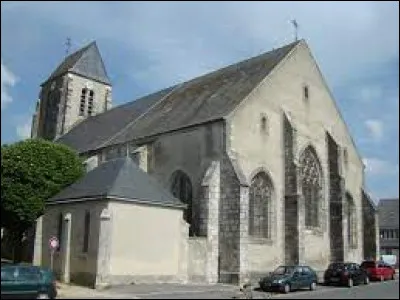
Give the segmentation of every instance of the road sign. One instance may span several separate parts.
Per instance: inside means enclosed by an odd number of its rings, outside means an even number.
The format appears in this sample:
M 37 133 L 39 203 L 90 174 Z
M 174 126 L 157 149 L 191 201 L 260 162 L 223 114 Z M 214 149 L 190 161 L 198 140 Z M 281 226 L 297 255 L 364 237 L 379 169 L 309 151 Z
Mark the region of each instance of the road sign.
M 51 250 L 54 250 L 58 248 L 59 244 L 58 238 L 53 236 L 53 238 L 52 236 L 49 240 L 49 246 Z
M 57 237 L 54 236 L 49 239 L 50 257 L 50 267 L 52 271 L 53 269 L 53 264 L 54 254 L 55 250 L 59 247 L 59 241 Z

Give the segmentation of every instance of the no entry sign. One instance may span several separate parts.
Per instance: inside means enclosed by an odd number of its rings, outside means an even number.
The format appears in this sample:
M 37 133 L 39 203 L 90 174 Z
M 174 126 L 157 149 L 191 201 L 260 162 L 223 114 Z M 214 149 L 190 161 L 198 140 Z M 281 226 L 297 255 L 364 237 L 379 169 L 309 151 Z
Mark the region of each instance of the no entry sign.
M 59 241 L 57 237 L 51 237 L 49 240 L 49 246 L 51 250 L 53 250 L 57 249 L 59 245 Z

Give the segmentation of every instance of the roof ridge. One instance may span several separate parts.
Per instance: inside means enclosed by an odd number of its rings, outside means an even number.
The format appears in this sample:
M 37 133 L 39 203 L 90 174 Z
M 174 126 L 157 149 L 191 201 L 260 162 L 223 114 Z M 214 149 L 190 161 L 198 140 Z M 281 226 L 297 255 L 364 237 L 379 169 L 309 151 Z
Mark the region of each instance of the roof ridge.
M 188 85 L 192 84 L 197 81 L 201 81 L 208 77 L 211 78 L 218 76 L 218 74 L 230 73 L 233 69 L 238 69 L 242 66 L 247 64 L 252 61 L 261 60 L 271 54 L 280 51 L 285 48 L 293 48 L 303 40 L 299 40 L 275 49 L 266 52 L 261 54 L 238 62 L 202 75 L 180 83 L 174 86 L 172 91 L 158 101 L 145 112 L 141 116 L 129 123 L 122 129 L 112 137 L 97 147 L 97 149 L 110 145 L 110 143 L 120 135 L 127 129 L 142 118 L 154 108 L 158 105 L 162 103 L 177 89 L 182 86 L 186 86 L 184 87 L 188 89 Z M 290 51 L 280 59 L 278 63 L 287 55 Z M 272 68 L 274 69 L 276 65 Z M 244 97 L 242 100 L 246 98 Z
M 234 63 L 229 64 L 219 68 L 213 70 L 196 77 L 187 80 L 171 86 L 170 87 L 178 85 L 182 85 L 186 84 L 202 79 L 204 79 L 204 77 L 215 75 L 219 73 L 223 73 L 229 71 L 235 67 L 239 67 L 239 65 L 244 65 L 249 62 L 253 60 L 255 60 L 263 58 L 263 57 L 283 49 L 283 48 L 290 47 L 294 46 L 304 40 L 299 40 L 285 45 L 268 51 L 242 60 Z

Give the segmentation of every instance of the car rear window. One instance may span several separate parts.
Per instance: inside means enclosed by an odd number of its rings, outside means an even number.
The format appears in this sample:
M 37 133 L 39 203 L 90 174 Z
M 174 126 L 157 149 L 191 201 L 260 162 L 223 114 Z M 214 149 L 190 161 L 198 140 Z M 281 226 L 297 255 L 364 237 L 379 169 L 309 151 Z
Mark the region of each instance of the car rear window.
M 344 269 L 346 267 L 344 263 L 331 263 L 328 268 L 329 269 Z
M 372 261 L 365 261 L 367 262 L 363 262 L 361 265 L 362 267 L 367 268 L 374 268 L 376 267 L 376 263 Z
M 15 268 L 11 267 L 7 268 L 2 268 L 1 271 L 1 281 L 14 281 L 15 279 Z
M 20 268 L 18 271 L 17 281 L 39 281 L 40 279 L 40 275 L 39 271 L 35 268 Z

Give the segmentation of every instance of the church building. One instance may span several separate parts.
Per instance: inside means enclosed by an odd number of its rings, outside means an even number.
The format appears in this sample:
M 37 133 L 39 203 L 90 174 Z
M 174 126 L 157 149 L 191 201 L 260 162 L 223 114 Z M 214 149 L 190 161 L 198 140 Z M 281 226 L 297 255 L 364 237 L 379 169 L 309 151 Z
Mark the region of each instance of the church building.
M 349 131 L 307 43 L 301 40 L 112 108 L 112 85 L 95 41 L 67 57 L 41 86 L 40 96 L 32 124 L 32 137 L 40 137 L 70 146 L 84 158 L 88 173 L 84 177 L 49 200 L 45 213 L 37 222 L 34 262 L 49 265 L 48 239 L 53 236 L 60 238 L 60 246 L 54 257 L 54 269 L 66 281 L 74 281 L 97 286 L 120 283 L 145 282 L 209 282 L 240 283 L 260 276 L 282 264 L 306 264 L 321 272 L 332 261 L 351 261 L 359 263 L 365 258 L 377 257 L 379 253 L 376 208 L 365 191 L 363 162 Z

